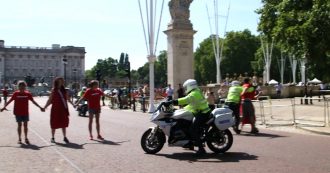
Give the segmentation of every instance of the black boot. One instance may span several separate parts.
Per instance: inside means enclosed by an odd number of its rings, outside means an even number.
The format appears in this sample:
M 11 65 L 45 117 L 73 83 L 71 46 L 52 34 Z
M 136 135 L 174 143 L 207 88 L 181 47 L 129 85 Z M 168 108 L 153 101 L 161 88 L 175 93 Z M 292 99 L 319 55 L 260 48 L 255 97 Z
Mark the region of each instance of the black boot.
M 234 130 L 236 134 L 240 134 L 241 130 L 239 130 L 239 128 L 235 126 L 234 125 L 233 130 Z
M 252 134 L 256 134 L 260 132 L 259 131 L 258 128 L 254 127 L 255 128 L 252 128 L 251 132 Z
M 202 156 L 206 154 L 206 153 L 205 149 L 201 146 L 199 146 L 197 152 L 194 154 L 197 156 Z
M 194 144 L 191 142 L 187 143 L 187 144 L 183 146 L 183 148 L 191 150 L 194 150 Z

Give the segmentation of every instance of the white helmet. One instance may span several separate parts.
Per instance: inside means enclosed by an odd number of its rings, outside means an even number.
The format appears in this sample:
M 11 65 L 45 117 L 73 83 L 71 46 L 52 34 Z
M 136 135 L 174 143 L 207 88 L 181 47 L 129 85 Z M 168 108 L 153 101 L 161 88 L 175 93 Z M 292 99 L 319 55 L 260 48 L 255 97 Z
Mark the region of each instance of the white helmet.
M 82 87 L 82 90 L 87 90 L 87 87 Z
M 231 82 L 231 85 L 234 86 L 239 86 L 241 83 L 239 81 L 235 80 Z
M 184 86 L 185 92 L 186 94 L 193 90 L 194 89 L 198 88 L 198 86 L 196 80 L 192 79 L 190 79 L 186 80 L 183 84 L 183 88 Z

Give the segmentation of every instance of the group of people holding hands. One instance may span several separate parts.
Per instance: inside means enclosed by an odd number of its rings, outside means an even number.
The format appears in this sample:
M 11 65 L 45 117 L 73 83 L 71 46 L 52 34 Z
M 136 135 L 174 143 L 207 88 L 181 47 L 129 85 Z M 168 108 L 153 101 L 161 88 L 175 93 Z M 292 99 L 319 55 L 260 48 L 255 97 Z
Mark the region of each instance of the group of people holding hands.
M 52 91 L 44 107 L 40 106 L 33 98 L 31 93 L 26 90 L 27 84 L 23 81 L 18 81 L 18 90 L 14 92 L 12 96 L 9 100 L 0 111 L 8 110 L 6 108 L 10 103 L 14 101 L 14 106 L 13 113 L 15 116 L 18 126 L 17 130 L 18 134 L 18 144 L 22 144 L 22 125 L 24 130 L 25 143 L 29 145 L 30 143 L 28 136 L 29 106 L 29 100 L 40 109 L 44 113 L 48 106 L 52 105 L 50 113 L 51 140 L 51 143 L 55 143 L 55 133 L 56 129 L 62 129 L 63 135 L 63 141 L 66 143 L 70 143 L 66 135 L 66 129 L 69 125 L 69 116 L 68 103 L 69 103 L 76 107 L 81 100 L 84 99 L 88 100 L 89 119 L 89 123 L 88 127 L 89 131 L 89 135 L 90 140 L 93 140 L 92 125 L 95 116 L 96 122 L 97 139 L 104 140 L 104 139 L 100 133 L 100 117 L 101 109 L 100 100 L 101 96 L 110 97 L 110 96 L 105 95 L 101 89 L 99 89 L 99 82 L 93 79 L 90 83 L 90 87 L 76 103 L 77 104 L 73 104 L 65 87 L 64 79 L 61 77 L 54 79 Z

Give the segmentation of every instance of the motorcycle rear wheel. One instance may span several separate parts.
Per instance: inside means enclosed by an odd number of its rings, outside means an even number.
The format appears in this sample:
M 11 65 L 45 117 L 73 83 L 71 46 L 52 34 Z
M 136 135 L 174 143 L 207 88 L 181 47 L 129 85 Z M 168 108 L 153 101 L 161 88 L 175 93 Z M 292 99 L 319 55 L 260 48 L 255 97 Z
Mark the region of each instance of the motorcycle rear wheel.
M 231 132 L 227 129 L 223 131 L 217 129 L 217 128 L 213 128 L 209 131 L 207 139 L 207 145 L 211 151 L 212 150 L 215 153 L 224 153 L 230 149 L 233 143 L 233 136 Z
M 165 141 L 166 143 L 166 138 L 164 134 L 164 133 L 157 131 L 153 136 L 151 135 L 152 129 L 147 129 L 149 130 L 145 131 L 141 138 L 141 146 L 144 151 L 148 154 L 154 154 L 160 151 L 164 145 Z

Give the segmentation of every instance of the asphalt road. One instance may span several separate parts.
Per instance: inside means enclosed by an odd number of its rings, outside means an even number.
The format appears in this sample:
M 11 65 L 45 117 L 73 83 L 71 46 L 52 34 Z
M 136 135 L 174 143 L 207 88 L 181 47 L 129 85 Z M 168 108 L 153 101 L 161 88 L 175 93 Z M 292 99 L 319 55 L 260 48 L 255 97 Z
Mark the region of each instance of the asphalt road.
M 113 173 L 124 172 L 152 173 L 157 172 L 185 172 L 194 173 L 209 172 L 236 173 L 240 172 L 249 173 L 263 173 L 267 172 L 274 173 L 288 172 L 295 173 L 330 173 L 330 137 L 324 136 L 295 133 L 265 129 L 260 129 L 260 134 L 256 136 L 245 133 L 241 135 L 234 135 L 234 143 L 231 149 L 225 154 L 214 154 L 207 149 L 208 154 L 200 158 L 195 157 L 191 151 L 165 146 L 157 155 L 146 155 L 140 147 L 140 137 L 147 128 L 152 125 L 149 121 L 149 114 L 137 113 L 129 111 L 112 110 L 107 107 L 102 107 L 101 122 L 101 128 L 105 141 L 90 141 L 87 127 L 88 118 L 78 117 L 76 111 L 70 106 L 70 125 L 68 129 L 68 137 L 71 143 L 64 144 L 61 130 L 56 131 L 56 144 L 50 143 L 49 109 L 43 113 L 30 102 L 29 138 L 32 145 L 18 145 L 17 140 L 16 123 L 12 111 L 8 111 L 0 113 L 0 172 L 66 172 L 93 172 L 109 172 Z M 44 106 L 47 97 L 36 98 L 37 102 Z M 12 110 L 12 104 L 7 109 Z

